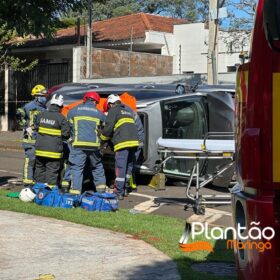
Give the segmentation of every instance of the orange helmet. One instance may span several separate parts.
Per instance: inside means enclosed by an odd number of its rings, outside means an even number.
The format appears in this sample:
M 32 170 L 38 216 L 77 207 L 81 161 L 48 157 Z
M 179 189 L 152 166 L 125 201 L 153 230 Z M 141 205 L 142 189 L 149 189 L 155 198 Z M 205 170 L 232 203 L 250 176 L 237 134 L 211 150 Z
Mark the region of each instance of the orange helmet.
M 88 92 L 84 95 L 83 100 L 85 103 L 87 99 L 91 99 L 97 102 L 98 104 L 100 101 L 100 97 L 98 93 L 96 92 L 91 91 L 89 92 Z
M 103 105 L 103 111 L 104 113 L 108 111 L 109 107 L 108 109 L 108 105 L 107 100 L 106 100 Z

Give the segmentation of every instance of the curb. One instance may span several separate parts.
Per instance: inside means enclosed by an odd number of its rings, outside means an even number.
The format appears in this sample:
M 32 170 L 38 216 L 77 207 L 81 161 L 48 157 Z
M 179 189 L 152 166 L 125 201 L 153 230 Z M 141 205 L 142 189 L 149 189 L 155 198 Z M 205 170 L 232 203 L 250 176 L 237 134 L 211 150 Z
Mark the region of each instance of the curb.
M 5 145 L 0 144 L 0 150 L 5 151 L 13 151 L 22 152 L 23 150 L 21 146 Z

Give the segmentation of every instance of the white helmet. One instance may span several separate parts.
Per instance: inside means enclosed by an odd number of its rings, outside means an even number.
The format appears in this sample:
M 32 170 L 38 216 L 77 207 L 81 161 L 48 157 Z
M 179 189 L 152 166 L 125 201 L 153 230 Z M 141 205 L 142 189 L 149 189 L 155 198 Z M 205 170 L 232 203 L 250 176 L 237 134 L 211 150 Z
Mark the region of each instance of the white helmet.
M 112 103 L 116 103 L 114 102 L 120 101 L 120 97 L 118 95 L 110 94 L 107 99 L 107 104 Z
M 23 189 L 22 189 L 19 195 L 19 199 L 24 202 L 31 202 L 35 199 L 36 195 L 30 188 L 25 188 Z
M 62 95 L 58 94 L 54 94 L 51 99 L 50 104 L 57 105 L 57 106 L 62 107 L 64 102 L 63 97 Z

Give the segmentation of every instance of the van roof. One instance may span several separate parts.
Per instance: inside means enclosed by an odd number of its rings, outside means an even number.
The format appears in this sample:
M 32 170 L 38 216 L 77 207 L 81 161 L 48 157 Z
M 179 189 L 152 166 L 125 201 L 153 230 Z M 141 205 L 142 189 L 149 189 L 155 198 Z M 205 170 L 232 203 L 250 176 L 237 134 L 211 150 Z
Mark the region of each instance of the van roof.
M 161 100 L 173 98 L 178 98 L 185 95 L 185 94 L 190 95 L 206 95 L 211 92 L 229 92 L 234 96 L 234 85 L 214 85 L 216 86 L 201 85 L 197 87 L 195 92 L 192 92 L 192 88 L 186 87 L 187 93 L 180 94 L 176 92 L 177 84 L 152 84 L 154 83 L 146 84 L 119 84 L 121 85 L 113 84 L 99 84 L 89 83 L 85 84 L 79 83 L 68 83 L 58 85 L 50 89 L 50 93 L 54 92 L 62 94 L 64 96 L 65 104 L 68 104 L 75 101 L 82 99 L 84 94 L 88 91 L 91 90 L 97 91 L 101 97 L 106 97 L 111 94 L 121 94 L 127 92 L 136 98 L 137 102 L 137 105 L 143 107 L 158 101 Z

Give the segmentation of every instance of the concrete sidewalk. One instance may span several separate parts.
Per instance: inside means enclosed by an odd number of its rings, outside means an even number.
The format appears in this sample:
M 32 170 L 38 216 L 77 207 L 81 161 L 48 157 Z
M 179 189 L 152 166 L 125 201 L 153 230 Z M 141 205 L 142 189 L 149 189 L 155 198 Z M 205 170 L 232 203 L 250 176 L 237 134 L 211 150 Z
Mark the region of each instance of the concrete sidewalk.
M 6 211 L 0 211 L 0 280 L 26 280 L 47 279 L 39 274 L 45 275 L 50 274 L 55 276 L 49 279 L 69 280 L 106 279 L 135 280 L 155 280 L 162 279 L 167 280 L 180 279 L 176 265 L 173 261 L 161 252 L 146 243 L 131 236 L 106 230 L 99 229 L 53 219 Z
M 22 141 L 21 143 L 22 137 L 22 131 L 18 131 L 12 132 L 8 131 L 10 132 L 0 132 L 0 149 L 22 151 Z

